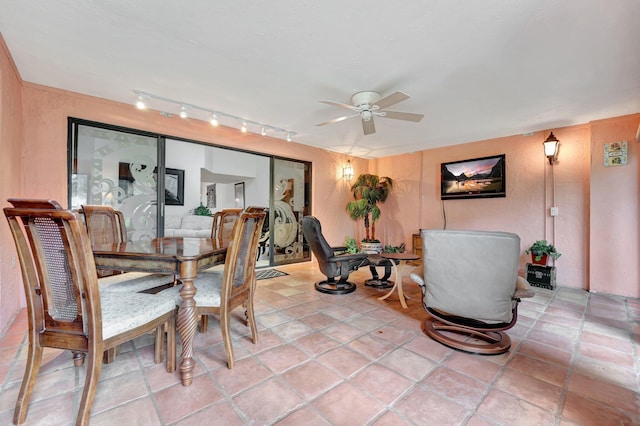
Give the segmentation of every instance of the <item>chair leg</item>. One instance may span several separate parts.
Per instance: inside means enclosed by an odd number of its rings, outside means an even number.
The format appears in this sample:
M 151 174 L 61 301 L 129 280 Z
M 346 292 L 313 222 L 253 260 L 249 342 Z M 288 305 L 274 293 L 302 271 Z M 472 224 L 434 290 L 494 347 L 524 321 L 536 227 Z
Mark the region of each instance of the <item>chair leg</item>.
M 82 352 L 73 351 L 72 353 L 73 361 L 75 367 L 79 367 L 83 365 L 84 363 L 85 358 L 85 354 L 86 353 Z
M 163 362 L 164 352 L 164 332 L 165 324 L 162 324 L 156 328 L 155 337 L 154 358 L 154 362 L 157 364 Z
M 234 358 L 232 345 L 230 335 L 230 313 L 228 309 L 223 309 L 220 313 L 220 324 L 224 345 L 227 358 L 227 365 L 229 369 L 232 369 L 234 365 Z
M 202 333 L 206 333 L 208 329 L 208 323 L 209 317 L 207 314 L 203 314 L 200 318 L 200 332 Z
M 21 424 L 25 421 L 31 396 L 41 364 L 43 353 L 43 348 L 30 343 L 29 347 L 27 361 L 24 375 L 21 387 L 19 393 L 14 412 L 13 423 L 16 424 Z
M 103 358 L 103 364 L 108 364 L 112 363 L 119 354 L 119 344 L 118 346 L 110 348 L 104 351 Z
M 249 301 L 246 305 L 246 309 L 245 313 L 249 327 L 250 327 L 252 335 L 252 340 L 254 344 L 258 344 L 258 336 L 256 323 L 254 313 L 253 301 Z
M 171 373 L 175 372 L 176 368 L 176 326 L 175 317 L 172 317 L 167 324 L 167 362 L 166 366 L 167 372 Z
M 89 351 L 86 377 L 78 412 L 78 416 L 76 422 L 76 426 L 84 426 L 89 424 L 90 413 L 95 395 L 96 389 L 102 366 L 102 359 L 104 348 L 103 344 L 95 345 L 95 349 Z

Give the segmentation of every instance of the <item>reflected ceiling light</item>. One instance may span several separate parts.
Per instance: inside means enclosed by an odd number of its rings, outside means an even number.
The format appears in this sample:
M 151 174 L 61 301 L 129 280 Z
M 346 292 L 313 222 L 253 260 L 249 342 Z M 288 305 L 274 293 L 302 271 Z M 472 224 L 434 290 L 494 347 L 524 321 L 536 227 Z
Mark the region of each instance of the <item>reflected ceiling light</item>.
M 136 104 L 136 108 L 141 109 L 146 109 L 146 105 L 144 101 L 144 96 L 141 94 L 139 94 L 137 98 Z
M 550 165 L 553 165 L 553 162 L 557 159 L 557 155 L 558 151 L 559 141 L 553 134 L 553 132 L 551 132 L 547 139 L 543 143 L 545 155 L 548 159 Z
M 185 120 L 189 115 L 187 109 L 193 109 L 203 111 L 211 114 L 210 123 L 214 126 L 218 126 L 220 117 L 225 117 L 242 123 L 242 132 L 246 133 L 248 130 L 248 125 L 254 126 L 261 129 L 261 135 L 265 137 L 268 131 L 272 137 L 286 137 L 286 140 L 290 142 L 292 137 L 296 133 L 286 129 L 250 120 L 237 116 L 225 113 L 218 110 L 214 110 L 207 108 L 160 96 L 138 90 L 132 90 L 137 96 L 136 107 L 140 109 L 147 108 L 145 99 L 156 99 L 166 103 L 170 103 L 180 106 L 179 116 Z M 159 112 L 168 118 L 174 115 L 170 112 Z

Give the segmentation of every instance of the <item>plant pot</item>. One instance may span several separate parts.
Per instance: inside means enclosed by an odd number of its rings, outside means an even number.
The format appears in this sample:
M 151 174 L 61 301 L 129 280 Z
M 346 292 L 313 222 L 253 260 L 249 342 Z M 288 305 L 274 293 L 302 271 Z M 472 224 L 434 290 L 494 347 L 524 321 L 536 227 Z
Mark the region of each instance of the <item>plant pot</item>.
M 532 251 L 531 255 L 532 261 L 531 263 L 535 265 L 548 266 L 549 258 L 550 257 L 546 254 L 542 254 L 538 255 Z M 540 258 L 537 261 L 536 258 Z
M 360 251 L 364 253 L 371 254 L 381 254 L 383 250 L 383 246 L 382 243 L 378 242 L 361 242 L 360 245 Z

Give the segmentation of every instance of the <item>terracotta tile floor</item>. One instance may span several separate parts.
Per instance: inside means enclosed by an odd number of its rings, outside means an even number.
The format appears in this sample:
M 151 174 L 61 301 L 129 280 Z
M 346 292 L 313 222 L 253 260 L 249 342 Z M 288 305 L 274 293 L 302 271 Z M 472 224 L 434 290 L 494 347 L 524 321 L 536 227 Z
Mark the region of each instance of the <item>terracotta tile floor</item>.
M 323 277 L 310 263 L 279 268 L 291 275 L 258 282 L 256 311 L 260 329 L 258 345 L 252 345 L 248 328 L 242 323 L 243 311 L 237 310 L 232 329 L 236 366 L 228 371 L 217 321 L 210 321 L 210 332 L 196 335 L 196 374 L 191 387 L 181 387 L 178 374 L 167 374 L 163 365 L 153 364 L 152 338 L 146 336 L 124 346 L 115 362 L 103 368 L 92 411 L 91 425 L 268 425 L 272 424 L 293 425 L 600 425 L 640 424 L 639 375 L 640 301 L 564 288 L 553 291 L 538 288 L 535 298 L 522 301 L 517 326 L 508 331 L 514 344 L 506 355 L 480 356 L 454 351 L 428 339 L 419 328 L 426 315 L 421 305 L 419 288 L 405 278 L 409 309 L 402 309 L 396 296 L 381 302 L 376 299 L 385 292 L 359 285 L 357 291 L 348 295 L 325 295 L 314 290 L 312 283 Z M 73 367 L 70 353 L 49 349 L 29 406 L 27 425 L 70 425 L 74 422 L 85 369 Z M 26 312 L 22 309 L 0 340 L 0 424 L 10 424 L 23 370 L 26 351 Z M 367 269 L 352 274 L 352 280 L 360 284 L 370 275 Z

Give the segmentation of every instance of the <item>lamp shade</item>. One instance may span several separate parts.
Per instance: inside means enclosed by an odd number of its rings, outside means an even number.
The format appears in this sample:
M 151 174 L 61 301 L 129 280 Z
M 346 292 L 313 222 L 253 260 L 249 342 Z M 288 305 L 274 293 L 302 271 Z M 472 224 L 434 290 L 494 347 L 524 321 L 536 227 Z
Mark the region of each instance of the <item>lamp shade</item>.
M 545 155 L 549 159 L 549 163 L 552 164 L 556 157 L 558 149 L 559 141 L 553 134 L 553 132 L 551 132 L 547 139 L 543 142 Z
M 353 167 L 350 162 L 350 160 L 349 159 L 347 163 L 343 168 L 343 178 L 350 180 L 352 179 L 354 175 L 354 171 Z

